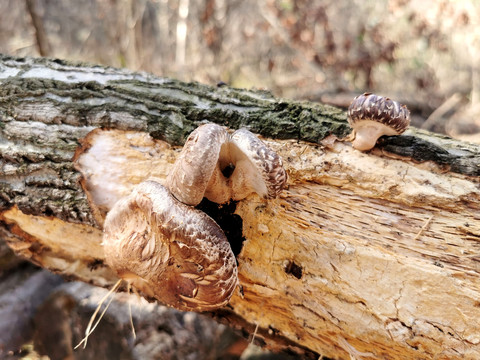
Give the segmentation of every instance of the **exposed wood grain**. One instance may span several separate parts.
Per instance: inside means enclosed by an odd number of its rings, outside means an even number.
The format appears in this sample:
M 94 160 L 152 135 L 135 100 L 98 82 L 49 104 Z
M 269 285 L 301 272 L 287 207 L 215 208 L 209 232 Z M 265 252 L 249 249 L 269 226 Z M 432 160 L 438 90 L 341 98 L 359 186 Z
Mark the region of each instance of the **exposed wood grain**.
M 371 353 L 380 358 L 389 356 L 400 358 L 443 355 L 452 358 L 458 355 L 474 358 L 480 351 L 477 323 L 468 320 L 480 316 L 477 299 L 480 295 L 478 258 L 479 254 L 480 221 L 478 184 L 464 177 L 439 171 L 435 166 L 418 165 L 401 160 L 363 154 L 342 143 L 335 143 L 331 149 L 289 140 L 267 142 L 283 156 L 290 179 L 289 188 L 279 199 L 267 202 L 252 196 L 238 204 L 236 212 L 243 220 L 243 234 L 246 239 L 238 259 L 244 298 L 237 293 L 230 302 L 231 310 L 248 321 L 279 334 L 320 354 L 338 358 L 349 352 Z M 84 184 L 93 208 L 101 208 L 100 216 L 145 177 L 165 178 L 179 150 L 141 133 L 110 130 L 95 130 L 84 142 L 86 151 L 77 157 L 76 166 L 84 176 Z M 15 207 L 3 213 L 2 220 L 18 238 L 9 238 L 9 243 L 19 253 L 52 270 L 103 286 L 114 283 L 115 278 L 103 264 L 101 232 L 94 227 L 23 214 Z M 70 235 L 58 239 L 59 232 Z

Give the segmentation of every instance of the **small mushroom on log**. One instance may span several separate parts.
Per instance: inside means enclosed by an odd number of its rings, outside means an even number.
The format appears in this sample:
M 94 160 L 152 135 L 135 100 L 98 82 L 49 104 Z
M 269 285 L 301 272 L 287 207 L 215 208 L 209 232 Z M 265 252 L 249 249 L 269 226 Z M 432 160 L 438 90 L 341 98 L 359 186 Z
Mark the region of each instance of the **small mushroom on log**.
M 399 103 L 388 98 L 369 93 L 365 93 L 354 98 L 348 109 L 348 121 L 354 131 L 354 139 L 352 144 L 355 149 L 362 151 L 366 151 L 372 149 L 380 137 L 384 135 L 392 136 L 401 134 L 406 130 L 410 123 L 410 113 L 406 106 Z

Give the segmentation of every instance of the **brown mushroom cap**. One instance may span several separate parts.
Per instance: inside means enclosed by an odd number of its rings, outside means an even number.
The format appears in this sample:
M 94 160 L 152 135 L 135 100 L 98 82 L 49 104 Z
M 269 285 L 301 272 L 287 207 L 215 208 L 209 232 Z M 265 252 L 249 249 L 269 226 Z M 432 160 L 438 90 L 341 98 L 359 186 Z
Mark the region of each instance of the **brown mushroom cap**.
M 235 169 L 232 174 L 232 199 L 239 200 L 254 192 L 267 199 L 274 198 L 284 189 L 287 179 L 287 174 L 284 168 L 281 157 L 253 134 L 249 131 L 245 129 L 240 129 L 232 133 L 230 154 L 232 161 L 235 165 Z
M 354 98 L 348 109 L 347 115 L 349 123 L 355 131 L 355 139 L 352 144 L 356 149 L 364 151 L 374 147 L 379 137 L 386 134 L 390 136 L 402 134 L 408 127 L 410 123 L 410 113 L 406 106 L 387 98 L 368 93 L 366 93 Z
M 107 264 L 115 270 L 120 277 L 130 282 L 133 286 L 147 295 L 151 296 L 168 305 L 185 311 L 209 311 L 225 305 L 232 295 L 237 283 L 237 270 L 236 261 L 224 233 L 214 220 L 204 213 L 181 203 L 172 196 L 167 189 L 154 180 L 150 179 L 138 185 L 129 196 L 118 201 L 105 219 L 103 244 Z
M 218 125 L 210 123 L 201 126 L 196 129 L 189 135 L 180 155 L 169 174 L 166 181 L 166 185 L 174 196 L 180 201 L 189 205 L 196 205 L 200 203 L 204 195 L 213 173 L 218 166 L 217 164 L 222 146 L 228 139 L 228 134 L 225 129 Z

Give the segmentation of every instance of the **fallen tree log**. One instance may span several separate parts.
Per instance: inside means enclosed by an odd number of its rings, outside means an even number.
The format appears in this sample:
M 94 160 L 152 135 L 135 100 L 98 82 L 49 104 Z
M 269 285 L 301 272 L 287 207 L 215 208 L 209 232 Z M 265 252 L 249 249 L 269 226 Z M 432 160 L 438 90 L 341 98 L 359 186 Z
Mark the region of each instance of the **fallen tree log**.
M 22 59 L 3 56 L 0 60 L 0 235 L 18 255 L 66 277 L 109 288 L 117 278 L 105 264 L 101 243 L 103 217 L 115 201 L 131 191 L 132 187 L 148 177 L 165 178 L 187 135 L 199 124 L 210 121 L 234 128 L 245 127 L 268 138 L 264 140 L 282 156 L 289 176 L 289 185 L 280 198 L 267 202 L 255 196 L 219 209 L 220 217 L 232 216 L 223 225 L 237 256 L 241 291 L 234 295 L 228 306 L 212 314 L 218 320 L 253 333 L 273 349 L 289 348 L 313 356 L 402 359 L 413 358 L 478 358 L 480 354 L 480 264 L 480 147 L 411 128 L 404 136 L 384 138 L 370 153 L 359 153 L 341 139 L 350 133 L 343 110 L 317 104 L 276 99 L 266 92 L 191 84 L 123 70 L 41 59 Z

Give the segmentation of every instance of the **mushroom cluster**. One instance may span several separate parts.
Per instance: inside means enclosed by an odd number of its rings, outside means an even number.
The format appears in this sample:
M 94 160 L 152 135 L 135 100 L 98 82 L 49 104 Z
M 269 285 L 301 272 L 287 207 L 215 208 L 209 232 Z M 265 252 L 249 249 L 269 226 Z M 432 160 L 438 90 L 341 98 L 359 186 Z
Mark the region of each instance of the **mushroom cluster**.
M 287 177 L 280 157 L 253 134 L 245 129 L 238 130 L 231 134 L 216 124 L 206 124 L 193 131 L 188 138 L 164 185 L 157 179 L 149 179 L 136 186 L 130 195 L 118 201 L 105 218 L 103 243 L 106 262 L 120 277 L 145 294 L 156 298 L 166 304 L 181 310 L 196 311 L 209 311 L 225 305 L 229 301 L 238 282 L 236 261 L 225 234 L 215 221 L 206 214 L 194 208 L 205 197 L 211 201 L 222 204 L 232 200 L 240 200 L 254 192 L 267 199 L 276 197 L 285 186 Z
M 372 149 L 375 145 L 379 137 L 386 135 L 390 136 L 402 134 L 406 130 L 410 123 L 410 113 L 406 106 L 399 103 L 388 98 L 369 93 L 365 93 L 354 98 L 348 109 L 348 121 L 353 129 L 354 137 L 352 144 L 355 149 L 362 151 L 366 151 Z
M 204 196 L 212 202 L 222 204 L 232 200 L 240 200 L 254 192 L 266 199 L 275 198 L 285 185 L 287 176 L 280 156 L 268 147 L 252 133 L 245 129 L 236 130 L 231 136 L 222 126 L 214 124 L 206 124 L 193 131 L 185 143 L 184 148 L 167 179 L 167 185 L 174 196 L 179 200 L 188 205 L 198 205 Z

